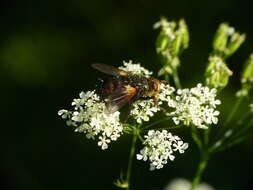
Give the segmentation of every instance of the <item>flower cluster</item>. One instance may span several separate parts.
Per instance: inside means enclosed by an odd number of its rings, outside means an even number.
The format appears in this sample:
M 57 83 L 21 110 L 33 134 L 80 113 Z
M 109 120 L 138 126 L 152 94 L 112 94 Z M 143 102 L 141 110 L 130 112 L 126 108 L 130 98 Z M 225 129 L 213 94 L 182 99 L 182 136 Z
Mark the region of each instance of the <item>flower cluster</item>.
M 219 111 L 216 110 L 216 105 L 219 105 L 221 103 L 220 100 L 214 99 L 216 98 L 217 90 L 215 89 L 210 89 L 207 87 L 202 86 L 202 84 L 198 84 L 197 87 L 196 87 L 189 89 L 179 89 L 177 90 L 175 111 L 169 114 L 173 116 L 172 120 L 173 118 L 174 123 L 178 125 L 181 121 L 185 125 L 194 125 L 198 127 L 199 128 L 206 128 L 211 124 L 217 124 L 218 120 L 217 116 L 219 115 Z
M 172 75 L 175 71 L 180 65 L 180 61 L 178 56 L 188 47 L 189 41 L 189 35 L 188 28 L 184 20 L 182 19 L 177 22 L 173 21 L 169 21 L 165 18 L 161 18 L 159 22 L 155 23 L 153 27 L 155 29 L 160 28 L 160 32 L 156 40 L 156 51 L 163 65 L 158 74 L 158 76 L 167 75 L 167 74 Z
M 222 89 L 227 86 L 227 85 L 229 81 L 229 77 L 231 77 L 233 73 L 228 67 L 225 62 L 220 56 L 213 55 L 209 57 L 208 63 L 205 74 L 206 82 L 206 86 L 207 84 L 210 88 L 211 87 L 219 89 Z
M 135 119 L 137 123 L 142 123 L 144 121 L 149 121 L 149 118 L 155 115 L 153 114 L 157 112 L 161 109 L 156 105 L 155 105 L 154 101 L 151 99 L 147 100 L 137 100 L 137 101 L 133 103 L 133 108 L 131 110 L 130 115 Z
M 201 153 L 205 152 L 205 157 L 200 161 L 197 172 L 192 182 L 182 179 L 174 180 L 163 189 L 165 190 L 182 190 L 186 189 L 205 190 L 215 190 L 209 184 L 199 184 L 205 167 L 208 163 L 206 159 L 215 153 L 230 147 L 244 140 L 248 137 L 247 132 L 252 126 L 252 121 L 244 126 L 244 122 L 250 120 L 250 113 L 236 123 L 235 127 L 229 127 L 234 120 L 234 114 L 238 112 L 241 101 L 244 97 L 248 96 L 253 88 L 253 53 L 249 58 L 244 65 L 241 77 L 241 89 L 237 92 L 237 96 L 241 98 L 235 105 L 232 112 L 228 117 L 224 125 L 224 129 L 211 139 L 209 133 L 198 133 L 196 128 L 205 129 L 218 123 L 218 117 L 220 113 L 217 108 L 221 103 L 217 98 L 217 93 L 227 86 L 229 79 L 233 73 L 229 68 L 226 62 L 229 57 L 234 54 L 245 40 L 245 34 L 240 33 L 226 23 L 222 23 L 216 33 L 213 43 L 213 50 L 209 57 L 205 73 L 205 86 L 199 83 L 196 87 L 190 88 L 182 88 L 178 74 L 178 69 L 181 65 L 180 56 L 184 50 L 188 48 L 189 42 L 189 31 L 185 22 L 182 18 L 178 22 L 170 21 L 162 17 L 160 21 L 154 24 L 154 29 L 159 29 L 159 34 L 156 40 L 156 52 L 161 63 L 161 67 L 157 76 L 162 77 L 169 82 L 171 77 L 177 89 L 173 88 L 167 83 L 151 77 L 152 72 L 143 67 L 138 63 L 129 62 L 123 61 L 123 66 L 116 68 L 101 64 L 93 64 L 92 67 L 99 71 L 110 75 L 109 80 L 102 84 L 97 95 L 95 91 L 81 92 L 78 98 L 74 99 L 72 103 L 72 110 L 67 110 L 63 109 L 58 111 L 58 115 L 65 119 L 68 126 L 74 127 L 76 132 L 85 134 L 88 139 L 96 140 L 97 144 L 103 150 L 107 149 L 110 143 L 117 140 L 124 133 L 132 135 L 133 137 L 126 177 L 122 174 L 119 179 L 113 184 L 120 188 L 127 189 L 133 186 L 130 182 L 133 156 L 138 160 L 142 160 L 149 164 L 151 170 L 161 169 L 167 164 L 174 160 L 177 154 L 182 154 L 187 150 L 189 145 L 179 137 L 171 133 L 170 130 L 190 126 L 192 130 L 192 138 L 195 142 Z M 129 120 L 122 120 L 124 123 L 120 121 L 121 107 L 129 103 L 132 107 L 129 110 Z M 153 122 L 146 124 L 158 111 L 162 111 L 163 116 Z M 143 147 L 135 154 L 135 149 L 138 138 L 142 143 Z M 170 126 L 158 128 L 155 126 L 163 122 Z M 253 113 L 253 102 L 248 106 L 249 112 Z M 144 130 L 149 132 L 143 136 Z
M 154 116 L 155 113 L 159 111 L 160 111 L 160 104 L 161 106 L 164 102 L 170 107 L 175 107 L 175 102 L 171 97 L 173 93 L 175 90 L 174 88 L 167 84 L 161 84 L 160 89 L 161 90 L 159 94 L 155 97 L 157 101 L 157 103 L 156 105 L 153 99 L 145 100 L 140 100 L 136 101 L 133 103 L 133 107 L 131 110 L 130 115 L 138 122 L 136 123 L 141 123 L 144 121 L 149 121 L 150 117 Z
M 175 101 L 172 97 L 172 96 L 175 91 L 175 89 L 168 84 L 163 84 L 163 82 L 160 86 L 160 92 L 157 96 L 158 104 L 160 105 L 164 103 L 166 103 L 168 107 L 170 107 L 174 108 L 176 105 Z
M 169 160 L 173 161 L 175 157 L 173 153 L 177 151 L 180 153 L 184 153 L 184 151 L 188 148 L 188 144 L 183 142 L 178 136 L 173 136 L 172 134 L 165 130 L 159 131 L 151 130 L 147 133 L 149 134 L 145 136 L 144 135 L 145 139 L 143 143 L 144 147 L 140 152 L 140 153 L 136 155 L 138 160 L 150 161 L 150 170 L 158 169 L 163 168 L 164 165 L 167 164 L 168 160 Z
M 72 105 L 74 107 L 74 111 L 61 110 L 57 113 L 64 119 L 67 119 L 67 125 L 74 126 L 76 127 L 75 131 L 78 132 L 85 133 L 87 138 L 95 139 L 97 135 L 99 140 L 98 144 L 103 150 L 108 148 L 108 144 L 112 141 L 116 141 L 120 136 L 123 132 L 123 127 L 121 123 L 119 118 L 120 112 L 117 111 L 113 113 L 107 113 L 105 103 L 101 101 L 97 94 L 93 91 L 89 91 L 85 93 L 83 92 L 79 93 L 79 98 L 73 100 Z
M 119 69 L 121 69 L 130 73 L 140 75 L 144 75 L 146 77 L 150 77 L 152 74 L 152 72 L 148 70 L 143 67 L 138 63 L 133 63 L 131 59 L 129 62 L 123 61 L 123 66 L 119 67 Z

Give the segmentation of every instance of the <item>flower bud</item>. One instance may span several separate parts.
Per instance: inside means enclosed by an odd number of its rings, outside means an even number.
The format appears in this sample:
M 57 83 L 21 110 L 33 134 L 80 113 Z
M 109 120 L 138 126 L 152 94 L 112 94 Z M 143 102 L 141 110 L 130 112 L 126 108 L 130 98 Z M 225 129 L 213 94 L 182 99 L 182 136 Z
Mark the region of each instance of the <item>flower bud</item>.
M 167 35 L 166 31 L 162 30 L 161 31 L 158 36 L 156 42 L 156 50 L 158 54 L 160 54 L 167 51 L 169 46 L 170 46 L 171 41 L 174 40 L 174 36 L 168 37 L 168 33 Z
M 245 34 L 241 34 L 237 32 L 235 33 L 231 36 L 231 40 L 229 42 L 227 49 L 227 53 L 226 57 L 228 57 L 232 55 L 241 45 L 245 40 L 246 39 L 246 35 Z
M 170 66 L 168 65 L 163 66 L 159 71 L 158 74 L 159 77 L 166 74 L 166 73 L 170 74 L 174 73 L 173 72 Z
M 182 18 L 179 22 L 178 26 L 178 30 L 175 31 L 176 37 L 174 41 L 173 40 L 173 44 L 172 49 L 175 55 L 179 55 L 182 51 L 188 47 L 189 41 L 189 35 L 188 28 L 184 20 Z
M 253 83 L 253 54 L 251 54 L 249 58 L 246 61 L 244 65 L 241 78 L 241 82 L 244 84 L 247 83 L 252 85 Z
M 226 64 L 222 59 L 221 57 L 217 56 L 210 56 L 209 58 L 209 62 L 207 66 L 205 74 L 206 80 L 206 85 L 210 87 L 210 88 L 214 88 L 223 89 L 228 84 L 229 78 L 232 74 L 232 71 L 228 68 Z
M 243 69 L 241 77 L 242 88 L 236 93 L 237 97 L 247 96 L 248 95 L 251 88 L 252 88 L 253 82 L 253 54 L 251 54 L 249 58 L 246 61 L 243 67 Z
M 170 52 L 170 49 L 172 45 L 172 43 L 175 39 L 175 36 L 174 29 L 176 25 L 176 23 L 174 22 L 168 22 L 166 18 L 162 17 L 160 21 L 154 24 L 153 28 L 155 28 L 155 29 L 160 27 L 161 29 L 161 30 L 157 38 L 156 43 L 156 50 L 158 54 L 165 54 L 165 52 Z
M 153 27 L 155 28 L 155 29 L 160 27 L 161 29 L 156 41 L 156 51 L 161 60 L 163 67 L 159 72 L 159 75 L 169 74 L 173 74 L 173 73 L 177 68 L 179 65 L 179 61 L 178 56 L 182 51 L 188 47 L 189 41 L 189 35 L 188 28 L 184 20 L 182 18 L 178 23 L 171 21 L 173 22 L 168 22 L 166 18 L 161 18 L 160 22 L 155 23 Z
M 245 34 L 241 34 L 237 32 L 236 32 L 234 28 L 225 23 L 221 23 L 215 35 L 213 43 L 213 49 L 215 54 L 224 57 L 222 58 L 226 58 L 232 55 L 241 45 L 245 40 L 246 37 Z
M 159 76 L 165 75 L 167 73 L 172 75 L 175 69 L 177 69 L 180 65 L 180 61 L 178 57 L 175 57 L 171 58 L 171 59 L 169 63 L 171 64 L 166 64 L 159 70 L 158 75 Z
M 225 52 L 226 48 L 226 46 L 228 39 L 228 34 L 232 33 L 233 32 L 233 28 L 231 27 L 229 27 L 229 25 L 225 23 L 221 23 L 215 35 L 213 43 L 213 48 L 215 52 Z M 229 31 L 231 32 L 228 32 Z

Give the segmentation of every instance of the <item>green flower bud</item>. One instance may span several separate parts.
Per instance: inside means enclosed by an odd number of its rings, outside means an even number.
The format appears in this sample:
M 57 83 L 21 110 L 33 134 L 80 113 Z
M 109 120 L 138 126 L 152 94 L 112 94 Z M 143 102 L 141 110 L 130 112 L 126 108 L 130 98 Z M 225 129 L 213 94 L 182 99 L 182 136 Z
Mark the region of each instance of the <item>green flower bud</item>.
M 225 23 L 221 23 L 216 33 L 214 38 L 213 45 L 214 54 L 221 56 L 225 59 L 232 55 L 241 45 L 245 40 L 246 37 L 245 34 L 241 34 L 237 32 L 236 32 L 234 28 Z
M 161 31 L 158 36 L 156 42 L 156 50 L 158 54 L 160 54 L 164 52 L 167 52 L 168 51 L 170 46 L 171 46 L 171 41 L 175 40 L 174 39 L 174 37 L 172 38 L 169 37 L 165 30 L 161 30 Z
M 248 96 L 249 92 L 252 88 L 253 82 L 253 54 L 251 54 L 249 58 L 248 58 L 244 64 L 241 76 L 241 79 L 242 87 L 236 94 L 237 97 L 244 97 Z
M 178 56 L 174 57 L 171 63 L 172 68 L 175 69 L 179 67 L 180 65 L 180 61 L 178 57 L 176 57 Z
M 168 65 L 163 66 L 159 71 L 158 74 L 159 77 L 166 74 L 166 73 L 170 74 L 174 73 L 173 72 L 170 66 Z
M 250 88 L 247 88 L 250 86 L 246 85 L 243 85 L 243 86 L 240 90 L 236 92 L 236 97 L 244 97 L 248 96 Z
M 167 62 L 171 64 L 166 64 L 159 70 L 158 75 L 159 76 L 165 75 L 167 73 L 172 75 L 175 69 L 177 69 L 180 65 L 180 61 L 178 57 L 175 57 L 171 58 L 170 62 Z
M 166 18 L 162 17 L 160 21 L 154 24 L 154 26 L 153 26 L 155 29 L 160 27 L 161 29 L 161 30 L 157 38 L 156 43 L 156 50 L 158 54 L 164 54 L 164 56 L 166 51 L 166 55 L 169 51 L 171 54 L 171 49 L 172 43 L 175 39 L 175 36 L 174 29 L 176 25 L 176 23 L 172 22 L 168 22 Z
M 175 32 L 175 36 L 176 36 L 175 40 L 173 42 L 172 50 L 174 54 L 175 55 L 179 55 L 182 51 L 188 47 L 189 41 L 189 35 L 188 28 L 184 20 L 182 19 L 179 21 L 178 28 Z
M 221 23 L 215 35 L 213 43 L 213 48 L 215 52 L 225 52 L 228 39 L 228 31 L 231 30 L 229 31 L 233 32 L 233 28 L 229 27 L 229 25 L 225 23 Z
M 232 55 L 241 45 L 245 40 L 246 39 L 246 35 L 245 34 L 241 34 L 237 32 L 235 33 L 231 36 L 231 40 L 229 42 L 227 49 L 227 53 L 226 57 L 228 57 Z
M 241 78 L 241 81 L 244 85 L 245 83 L 252 84 L 253 84 L 253 54 L 251 54 L 249 58 L 246 61 L 244 65 Z
M 227 86 L 229 79 L 229 78 L 232 74 L 232 71 L 228 68 L 226 64 L 222 59 L 221 57 L 217 56 L 210 56 L 209 58 L 209 62 L 207 66 L 205 74 L 206 80 L 206 85 L 212 88 L 222 89 Z
M 188 27 L 183 19 L 182 18 L 179 22 L 179 30 L 181 31 L 182 35 L 182 45 L 183 49 L 187 49 L 189 44 L 190 37 Z
M 162 62 L 164 66 L 163 67 L 158 73 L 160 77 L 160 75 L 171 74 L 175 71 L 180 64 L 179 63 L 178 55 L 185 49 L 188 47 L 189 41 L 189 35 L 188 28 L 184 20 L 182 18 L 178 23 L 171 21 L 173 22 L 168 22 L 166 18 L 161 18 L 160 22 L 155 23 L 153 27 L 156 29 L 157 28 L 161 28 L 161 30 L 157 38 L 156 43 L 156 51 Z
M 166 63 L 160 70 L 159 69 L 158 76 L 162 76 L 163 75 L 168 74 L 172 75 L 175 69 L 177 69 L 180 65 L 180 61 L 178 57 L 172 57 L 174 58 L 166 56 L 161 56 L 161 58 L 166 59 L 170 58 L 169 59 L 171 60 L 167 61 L 167 65 Z M 166 62 L 165 60 L 164 62 Z

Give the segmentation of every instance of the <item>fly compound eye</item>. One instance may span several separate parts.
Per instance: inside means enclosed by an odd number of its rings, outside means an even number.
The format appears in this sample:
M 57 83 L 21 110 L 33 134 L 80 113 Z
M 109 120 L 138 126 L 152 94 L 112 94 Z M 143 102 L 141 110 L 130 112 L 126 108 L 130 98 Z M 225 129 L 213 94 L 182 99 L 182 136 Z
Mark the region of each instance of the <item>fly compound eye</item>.
M 154 90 L 155 91 L 159 90 L 158 89 L 158 85 L 154 82 L 153 81 L 152 87 Z

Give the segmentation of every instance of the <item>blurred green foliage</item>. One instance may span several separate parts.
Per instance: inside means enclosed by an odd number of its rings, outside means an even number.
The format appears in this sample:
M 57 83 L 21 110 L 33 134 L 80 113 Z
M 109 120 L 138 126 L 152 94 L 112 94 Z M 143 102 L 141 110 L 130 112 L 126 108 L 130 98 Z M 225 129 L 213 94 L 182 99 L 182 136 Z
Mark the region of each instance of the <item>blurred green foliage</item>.
M 32 1 L 26 0 L 22 1 L 6 0 L 1 2 L 0 11 L 1 26 L 0 37 L 0 51 L 1 117 L 1 136 L 0 140 L 1 150 L 0 165 L 2 177 L 1 189 L 112 189 L 112 181 L 116 179 L 120 172 L 120 168 L 125 169 L 128 157 L 129 137 L 124 137 L 112 145 L 108 151 L 101 151 L 93 141 L 86 140 L 85 136 L 81 134 L 75 134 L 71 128 L 67 128 L 65 124 L 57 115 L 57 111 L 68 104 L 80 91 L 94 88 L 98 78 L 97 73 L 91 69 L 90 63 L 99 62 L 119 66 L 123 61 L 131 59 L 136 62 L 141 62 L 145 67 L 158 72 L 160 65 L 155 50 L 155 40 L 158 34 L 151 26 L 162 16 L 176 20 L 184 18 L 189 27 L 191 40 L 189 48 L 183 53 L 179 73 L 184 87 L 191 86 L 196 83 L 202 81 L 215 30 L 221 22 L 228 22 L 240 31 L 247 34 L 246 42 L 235 55 L 228 59 L 229 66 L 234 73 L 229 85 L 220 99 L 228 105 L 234 102 L 234 93 L 239 87 L 239 81 L 240 69 L 244 61 L 252 51 L 253 47 L 252 2 L 247 0 L 204 1 L 200 0 L 160 1 L 145 0 L 115 1 L 111 0 L 105 1 L 83 1 L 79 0 L 65 1 Z M 222 190 L 245 190 L 253 188 L 252 183 L 252 140 L 236 147 L 217 156 L 211 161 L 203 180 Z M 191 147 L 184 156 L 179 158 L 162 170 L 149 173 L 147 164 L 135 161 L 133 178 L 137 189 L 153 190 L 160 189 L 171 179 L 177 177 L 192 178 L 197 163 L 198 155 L 191 142 Z M 224 112 L 223 118 L 229 108 L 220 106 L 220 110 Z

